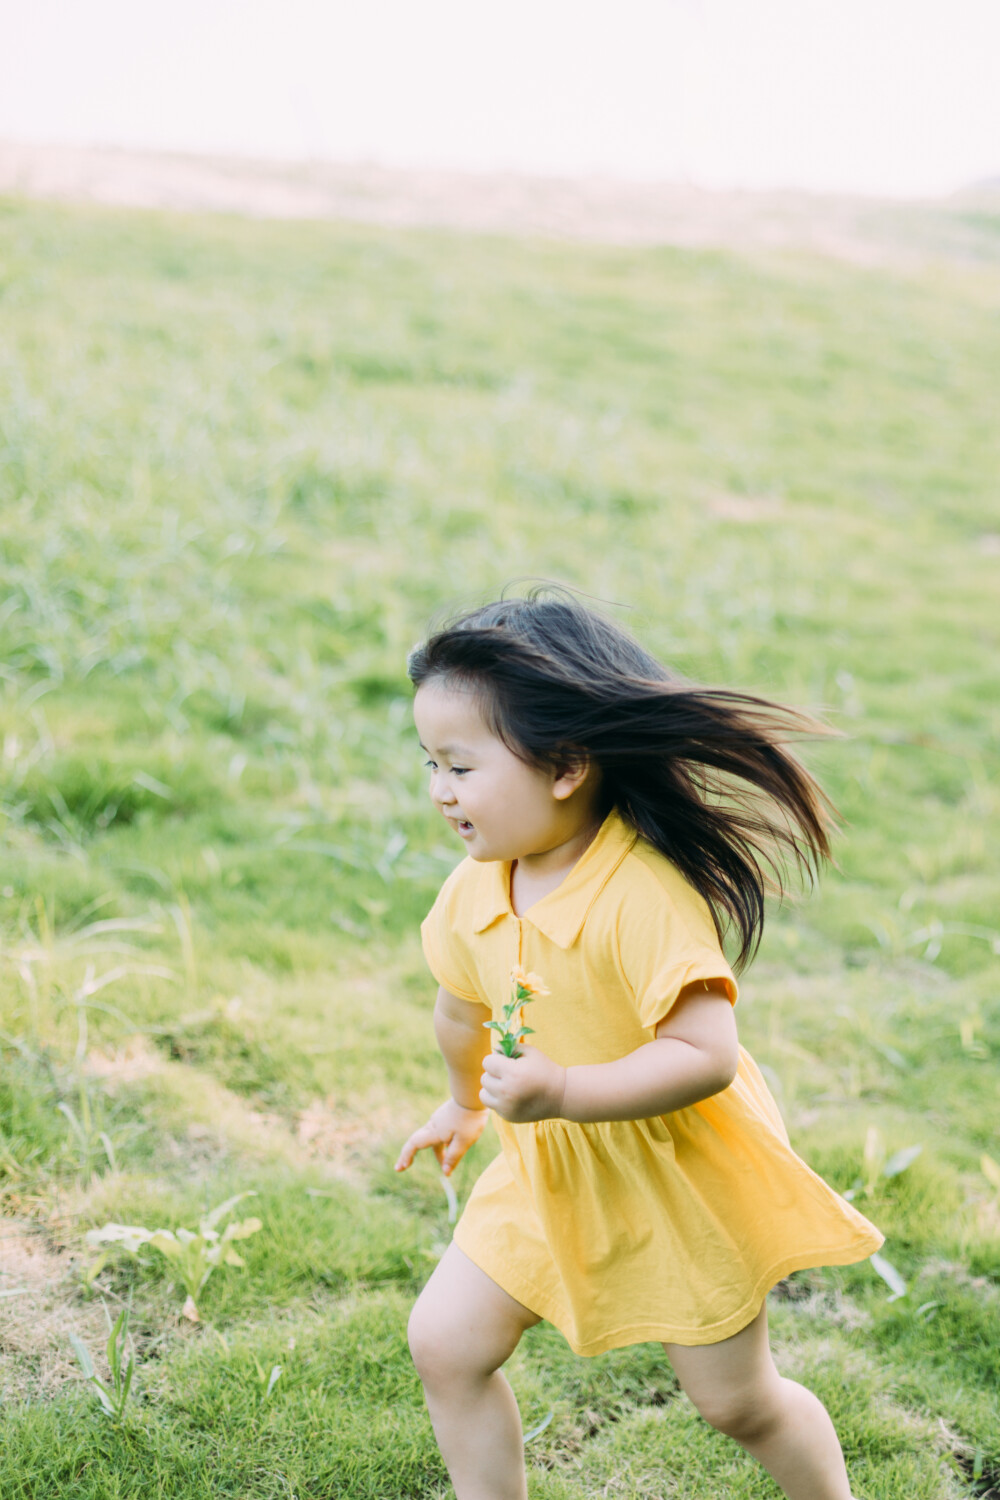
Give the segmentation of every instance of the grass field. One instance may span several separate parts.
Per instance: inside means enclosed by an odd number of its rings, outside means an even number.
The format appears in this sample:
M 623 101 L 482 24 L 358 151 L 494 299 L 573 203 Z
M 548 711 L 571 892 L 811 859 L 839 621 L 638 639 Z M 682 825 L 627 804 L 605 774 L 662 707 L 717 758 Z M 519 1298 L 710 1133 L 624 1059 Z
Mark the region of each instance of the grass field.
M 738 1008 L 742 1039 L 764 1068 L 800 1152 L 883 1229 L 898 1296 L 871 1264 L 799 1273 L 770 1298 L 780 1368 L 809 1382 L 830 1406 L 863 1500 L 1000 1495 L 1000 1295 L 998 709 L 1000 218 L 982 219 L 978 263 L 889 272 L 796 255 L 568 246 L 469 236 L 48 207 L 0 203 L 0 519 L 3 563 L 0 1175 L 0 1493 L 8 1500 L 252 1499 L 432 1500 L 449 1492 L 404 1343 L 407 1309 L 449 1236 L 448 1205 L 430 1161 L 397 1179 L 394 1153 L 443 1089 L 416 926 L 458 855 L 431 813 L 410 718 L 404 655 L 437 615 L 527 575 L 556 578 L 599 598 L 655 652 L 695 678 L 756 690 L 824 712 L 845 735 L 811 752 L 847 823 L 820 893 L 775 912 Z M 512 1365 L 527 1430 L 552 1419 L 528 1444 L 533 1500 L 749 1500 L 778 1493 L 753 1463 L 696 1417 L 655 1345 L 580 1361 L 545 1327 L 528 1334 Z M 194 1228 L 207 1208 L 252 1190 L 236 1211 L 263 1224 L 199 1294 L 200 1326 L 180 1316 L 185 1292 L 164 1257 L 114 1258 L 88 1282 L 86 1231 L 106 1223 Z M 68 1343 L 82 1338 L 103 1376 L 107 1321 L 128 1305 L 135 1379 L 120 1421 L 103 1412 Z M 491 1131 L 455 1177 L 460 1198 L 496 1146 Z

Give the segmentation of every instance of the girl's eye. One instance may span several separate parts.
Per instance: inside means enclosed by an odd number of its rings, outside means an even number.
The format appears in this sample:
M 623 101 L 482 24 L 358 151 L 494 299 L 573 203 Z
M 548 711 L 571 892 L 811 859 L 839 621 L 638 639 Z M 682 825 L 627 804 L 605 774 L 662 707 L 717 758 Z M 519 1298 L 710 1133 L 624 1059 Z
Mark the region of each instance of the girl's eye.
M 467 773 L 468 768 L 452 766 L 451 770 L 453 774 L 461 776 Z M 424 762 L 425 768 L 437 770 L 437 766 L 435 762 L 428 760 Z

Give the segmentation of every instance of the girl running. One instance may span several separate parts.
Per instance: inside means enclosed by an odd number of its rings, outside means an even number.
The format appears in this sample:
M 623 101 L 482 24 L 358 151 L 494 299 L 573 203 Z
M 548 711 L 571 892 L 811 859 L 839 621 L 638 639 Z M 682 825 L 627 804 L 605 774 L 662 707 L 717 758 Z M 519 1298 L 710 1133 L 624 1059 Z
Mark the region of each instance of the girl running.
M 776 1371 L 769 1349 L 765 1301 L 768 1289 L 795 1269 L 858 1261 L 880 1248 L 882 1235 L 792 1152 L 780 1113 L 735 1026 L 736 978 L 761 940 L 765 893 L 788 858 L 810 875 L 829 853 L 830 812 L 824 793 L 786 745 L 791 737 L 823 729 L 806 715 L 743 693 L 694 686 L 670 673 L 620 629 L 568 595 L 537 593 L 481 607 L 429 638 L 410 658 L 416 724 L 429 769 L 431 799 L 467 849 L 421 928 L 427 962 L 439 985 L 434 1020 L 452 1095 L 402 1147 L 397 1171 L 428 1147 L 450 1174 L 493 1115 L 503 1149 L 475 1184 L 453 1239 L 413 1309 L 409 1341 L 457 1500 L 523 1500 L 527 1493 L 521 1427 L 514 1396 L 501 1370 L 525 1330 L 545 1318 L 585 1357 L 637 1342 L 661 1341 L 681 1385 L 703 1416 L 758 1458 L 791 1500 L 852 1500 L 841 1449 L 827 1411 L 811 1392 Z M 534 1033 L 508 1056 L 489 1047 L 511 996 L 512 971 L 536 995 L 524 1017 Z M 731 967 L 719 941 L 728 927 L 736 953 Z

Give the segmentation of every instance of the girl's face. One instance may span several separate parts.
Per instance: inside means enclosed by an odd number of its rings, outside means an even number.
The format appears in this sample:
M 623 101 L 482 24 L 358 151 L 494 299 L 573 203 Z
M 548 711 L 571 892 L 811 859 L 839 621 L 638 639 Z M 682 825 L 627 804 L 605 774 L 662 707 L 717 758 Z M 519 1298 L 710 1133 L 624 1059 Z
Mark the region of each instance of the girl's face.
M 526 764 L 495 736 L 484 721 L 473 692 L 430 678 L 416 691 L 414 714 L 420 742 L 428 757 L 431 800 L 464 842 L 470 856 L 477 861 L 522 860 L 554 853 L 592 819 L 592 797 L 576 796 L 587 777 L 586 765 L 558 770 L 540 770 Z

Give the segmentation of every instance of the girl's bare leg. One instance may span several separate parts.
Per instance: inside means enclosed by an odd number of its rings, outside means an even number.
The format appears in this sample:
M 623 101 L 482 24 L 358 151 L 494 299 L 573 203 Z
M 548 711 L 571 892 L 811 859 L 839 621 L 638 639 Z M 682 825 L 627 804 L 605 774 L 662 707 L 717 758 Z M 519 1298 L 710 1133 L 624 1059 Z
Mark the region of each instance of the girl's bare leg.
M 409 1345 L 423 1385 L 432 1424 L 458 1500 L 526 1500 L 527 1493 L 521 1421 L 512 1390 L 499 1369 L 514 1350 L 523 1332 L 541 1319 L 501 1289 L 452 1243 L 419 1296 L 409 1322 Z
M 733 1337 L 712 1345 L 693 1347 L 665 1343 L 665 1349 L 681 1385 L 703 1417 L 718 1429 L 735 1439 L 766 1468 L 790 1500 L 853 1500 L 842 1452 L 829 1415 L 818 1398 L 802 1386 L 779 1375 L 771 1359 L 765 1306 L 752 1323 Z

